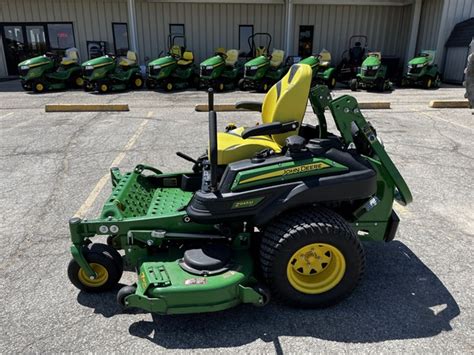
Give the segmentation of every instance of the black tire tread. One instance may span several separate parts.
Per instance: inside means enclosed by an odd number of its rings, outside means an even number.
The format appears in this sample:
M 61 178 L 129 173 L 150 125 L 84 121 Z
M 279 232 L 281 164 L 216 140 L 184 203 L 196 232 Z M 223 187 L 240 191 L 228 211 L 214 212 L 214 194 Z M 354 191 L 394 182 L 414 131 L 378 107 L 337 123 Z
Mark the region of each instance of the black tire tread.
M 260 245 L 260 264 L 265 282 L 270 286 L 273 298 L 278 301 L 292 304 L 296 304 L 296 302 L 284 298 L 272 282 L 274 276 L 272 268 L 277 252 L 286 245 L 291 245 L 293 239 L 297 238 L 303 234 L 314 234 L 318 235 L 329 234 L 339 238 L 344 238 L 346 243 L 350 243 L 361 257 L 361 261 L 358 279 L 352 288 L 348 290 L 334 302 L 323 304 L 320 306 L 328 306 L 348 296 L 359 282 L 363 276 L 365 268 L 365 260 L 364 251 L 360 242 L 355 233 L 343 218 L 334 212 L 325 208 L 319 207 L 315 207 L 310 209 L 292 211 L 288 214 L 281 217 L 273 223 L 269 225 L 266 229 Z M 297 304 L 300 306 L 306 306 L 303 304 Z

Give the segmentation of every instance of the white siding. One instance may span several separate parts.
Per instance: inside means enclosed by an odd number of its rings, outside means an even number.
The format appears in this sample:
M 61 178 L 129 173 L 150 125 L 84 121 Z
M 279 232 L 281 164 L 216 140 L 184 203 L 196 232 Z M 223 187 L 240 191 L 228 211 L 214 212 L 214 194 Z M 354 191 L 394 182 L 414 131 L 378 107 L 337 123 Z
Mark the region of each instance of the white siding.
M 12 1 L 0 0 L 0 23 L 9 22 L 73 22 L 76 46 L 80 51 L 81 59 L 87 59 L 87 48 L 86 43 L 88 40 L 97 41 L 107 41 L 109 50 L 113 51 L 113 45 L 112 22 L 128 22 L 127 13 L 127 4 L 126 0 L 108 0 L 104 1 L 88 0 L 18 0 Z M 0 71 L 1 69 L 1 58 L 0 60 Z
M 299 25 L 314 25 L 314 32 L 313 51 L 318 52 L 324 48 L 332 52 L 333 64 L 337 64 L 340 60 L 343 52 L 347 49 L 349 37 L 356 34 L 368 35 L 368 50 L 381 51 L 383 55 L 398 55 L 403 62 L 408 42 L 412 11 L 412 6 L 388 6 L 346 5 L 294 5 L 293 39 L 292 54 L 296 55 L 298 51 Z
M 254 32 L 268 32 L 273 36 L 272 48 L 284 48 L 285 26 L 285 8 L 283 4 L 238 4 L 157 2 L 149 2 L 145 0 L 137 0 L 138 38 L 140 53 L 141 57 L 147 56 L 151 59 L 156 58 L 161 51 L 167 51 L 167 37 L 169 33 L 169 24 L 184 24 L 187 43 L 187 47 L 193 51 L 196 61 L 199 62 L 213 54 L 215 49 L 219 47 L 232 48 L 238 48 L 239 32 L 239 25 L 254 25 Z

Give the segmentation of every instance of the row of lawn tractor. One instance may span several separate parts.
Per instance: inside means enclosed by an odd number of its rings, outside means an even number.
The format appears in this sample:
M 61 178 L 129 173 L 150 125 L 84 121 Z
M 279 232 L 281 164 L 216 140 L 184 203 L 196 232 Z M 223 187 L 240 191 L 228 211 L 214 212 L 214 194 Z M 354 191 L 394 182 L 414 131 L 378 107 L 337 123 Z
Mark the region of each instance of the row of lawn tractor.
M 168 35 L 168 53 L 146 64 L 146 80 L 141 72 L 136 53 L 132 51 L 127 51 L 127 56 L 118 58 L 111 54 L 92 59 L 80 64 L 77 49 L 73 48 L 66 50 L 66 54 L 63 58 L 51 53 L 26 60 L 18 65 L 23 89 L 40 93 L 49 90 L 83 87 L 85 91 L 95 91 L 102 93 L 132 89 L 141 89 L 145 84 L 150 90 L 161 89 L 168 91 L 190 88 L 212 88 L 218 92 L 238 88 L 242 90 L 255 90 L 259 92 L 266 92 L 287 73 L 291 65 L 296 61 L 294 57 L 285 57 L 285 51 L 276 48 L 270 52 L 272 37 L 267 33 L 256 33 L 248 37 L 250 52 L 243 58 L 238 49 L 217 49 L 214 55 L 204 61 L 198 67 L 194 62 L 194 54 L 186 48 L 186 40 L 183 35 Z M 298 63 L 307 64 L 312 68 L 312 86 L 319 84 L 327 85 L 331 89 L 339 82 L 349 85 L 352 90 L 363 89 L 382 91 L 391 90 L 393 78 L 397 76 L 399 58 L 382 57 L 380 52 L 368 52 L 367 47 L 367 37 L 358 35 L 350 38 L 349 49 L 345 51 L 339 64 L 335 67 L 331 65 L 331 55 L 326 49 L 302 59 L 298 59 Z M 440 75 L 434 61 L 434 51 L 424 51 L 409 62 L 408 71 L 399 82 L 401 86 L 420 86 L 426 88 L 438 87 L 440 83 Z

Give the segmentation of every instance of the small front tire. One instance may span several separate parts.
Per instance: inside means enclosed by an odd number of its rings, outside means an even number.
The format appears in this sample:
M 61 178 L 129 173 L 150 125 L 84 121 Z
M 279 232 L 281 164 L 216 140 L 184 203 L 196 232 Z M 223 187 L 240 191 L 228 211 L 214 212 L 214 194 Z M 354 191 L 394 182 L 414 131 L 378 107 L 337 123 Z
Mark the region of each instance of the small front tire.
M 132 285 L 128 286 L 125 286 L 120 289 L 117 294 L 116 298 L 119 305 L 124 308 L 128 306 L 126 304 L 125 301 L 126 297 L 135 293 L 136 291 L 136 287 Z
M 79 289 L 86 292 L 93 293 L 108 291 L 115 287 L 120 279 L 122 272 L 118 267 L 112 256 L 98 250 L 94 250 L 91 248 L 84 248 L 83 253 L 86 260 L 97 275 L 94 279 L 89 278 L 85 272 L 74 259 L 71 260 L 68 267 L 68 276 L 71 283 Z

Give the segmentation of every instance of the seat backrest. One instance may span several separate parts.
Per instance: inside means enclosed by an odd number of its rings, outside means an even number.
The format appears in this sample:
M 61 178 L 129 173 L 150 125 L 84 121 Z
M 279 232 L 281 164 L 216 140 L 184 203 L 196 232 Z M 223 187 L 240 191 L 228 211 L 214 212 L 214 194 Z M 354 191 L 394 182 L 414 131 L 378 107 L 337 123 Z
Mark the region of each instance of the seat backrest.
M 226 52 L 225 48 L 223 47 L 218 47 L 217 49 L 216 47 L 215 53 L 218 54 L 225 54 Z
M 312 70 L 310 66 L 306 64 L 294 64 L 283 78 L 273 86 L 265 96 L 262 108 L 262 119 L 263 123 L 279 122 L 284 123 L 293 121 L 297 121 L 301 127 L 307 105 L 312 77 Z M 272 135 L 272 139 L 282 147 L 285 143 L 285 139 L 290 136 L 296 134 L 297 133 L 293 132 Z
M 78 49 L 74 48 L 70 48 L 65 51 L 65 57 L 71 60 L 78 60 L 79 58 Z
M 181 47 L 178 45 L 173 45 L 170 49 L 170 54 L 180 57 L 181 57 Z
M 130 51 L 127 51 L 127 56 L 126 58 L 131 61 L 137 62 L 137 56 L 136 52 L 132 51 L 128 50 Z
M 226 65 L 230 66 L 234 66 L 238 59 L 239 53 L 240 52 L 236 49 L 229 49 L 226 53 L 226 57 L 225 61 Z
M 194 60 L 193 53 L 190 51 L 185 51 L 183 54 L 182 59 L 188 61 L 192 61 Z
M 330 64 L 331 60 L 331 55 L 329 51 L 325 49 L 324 49 L 320 52 L 319 56 L 320 60 L 320 65 L 323 66 L 327 66 Z
M 275 68 L 280 66 L 282 63 L 284 59 L 285 53 L 283 50 L 275 49 L 273 49 L 271 57 L 270 65 Z

